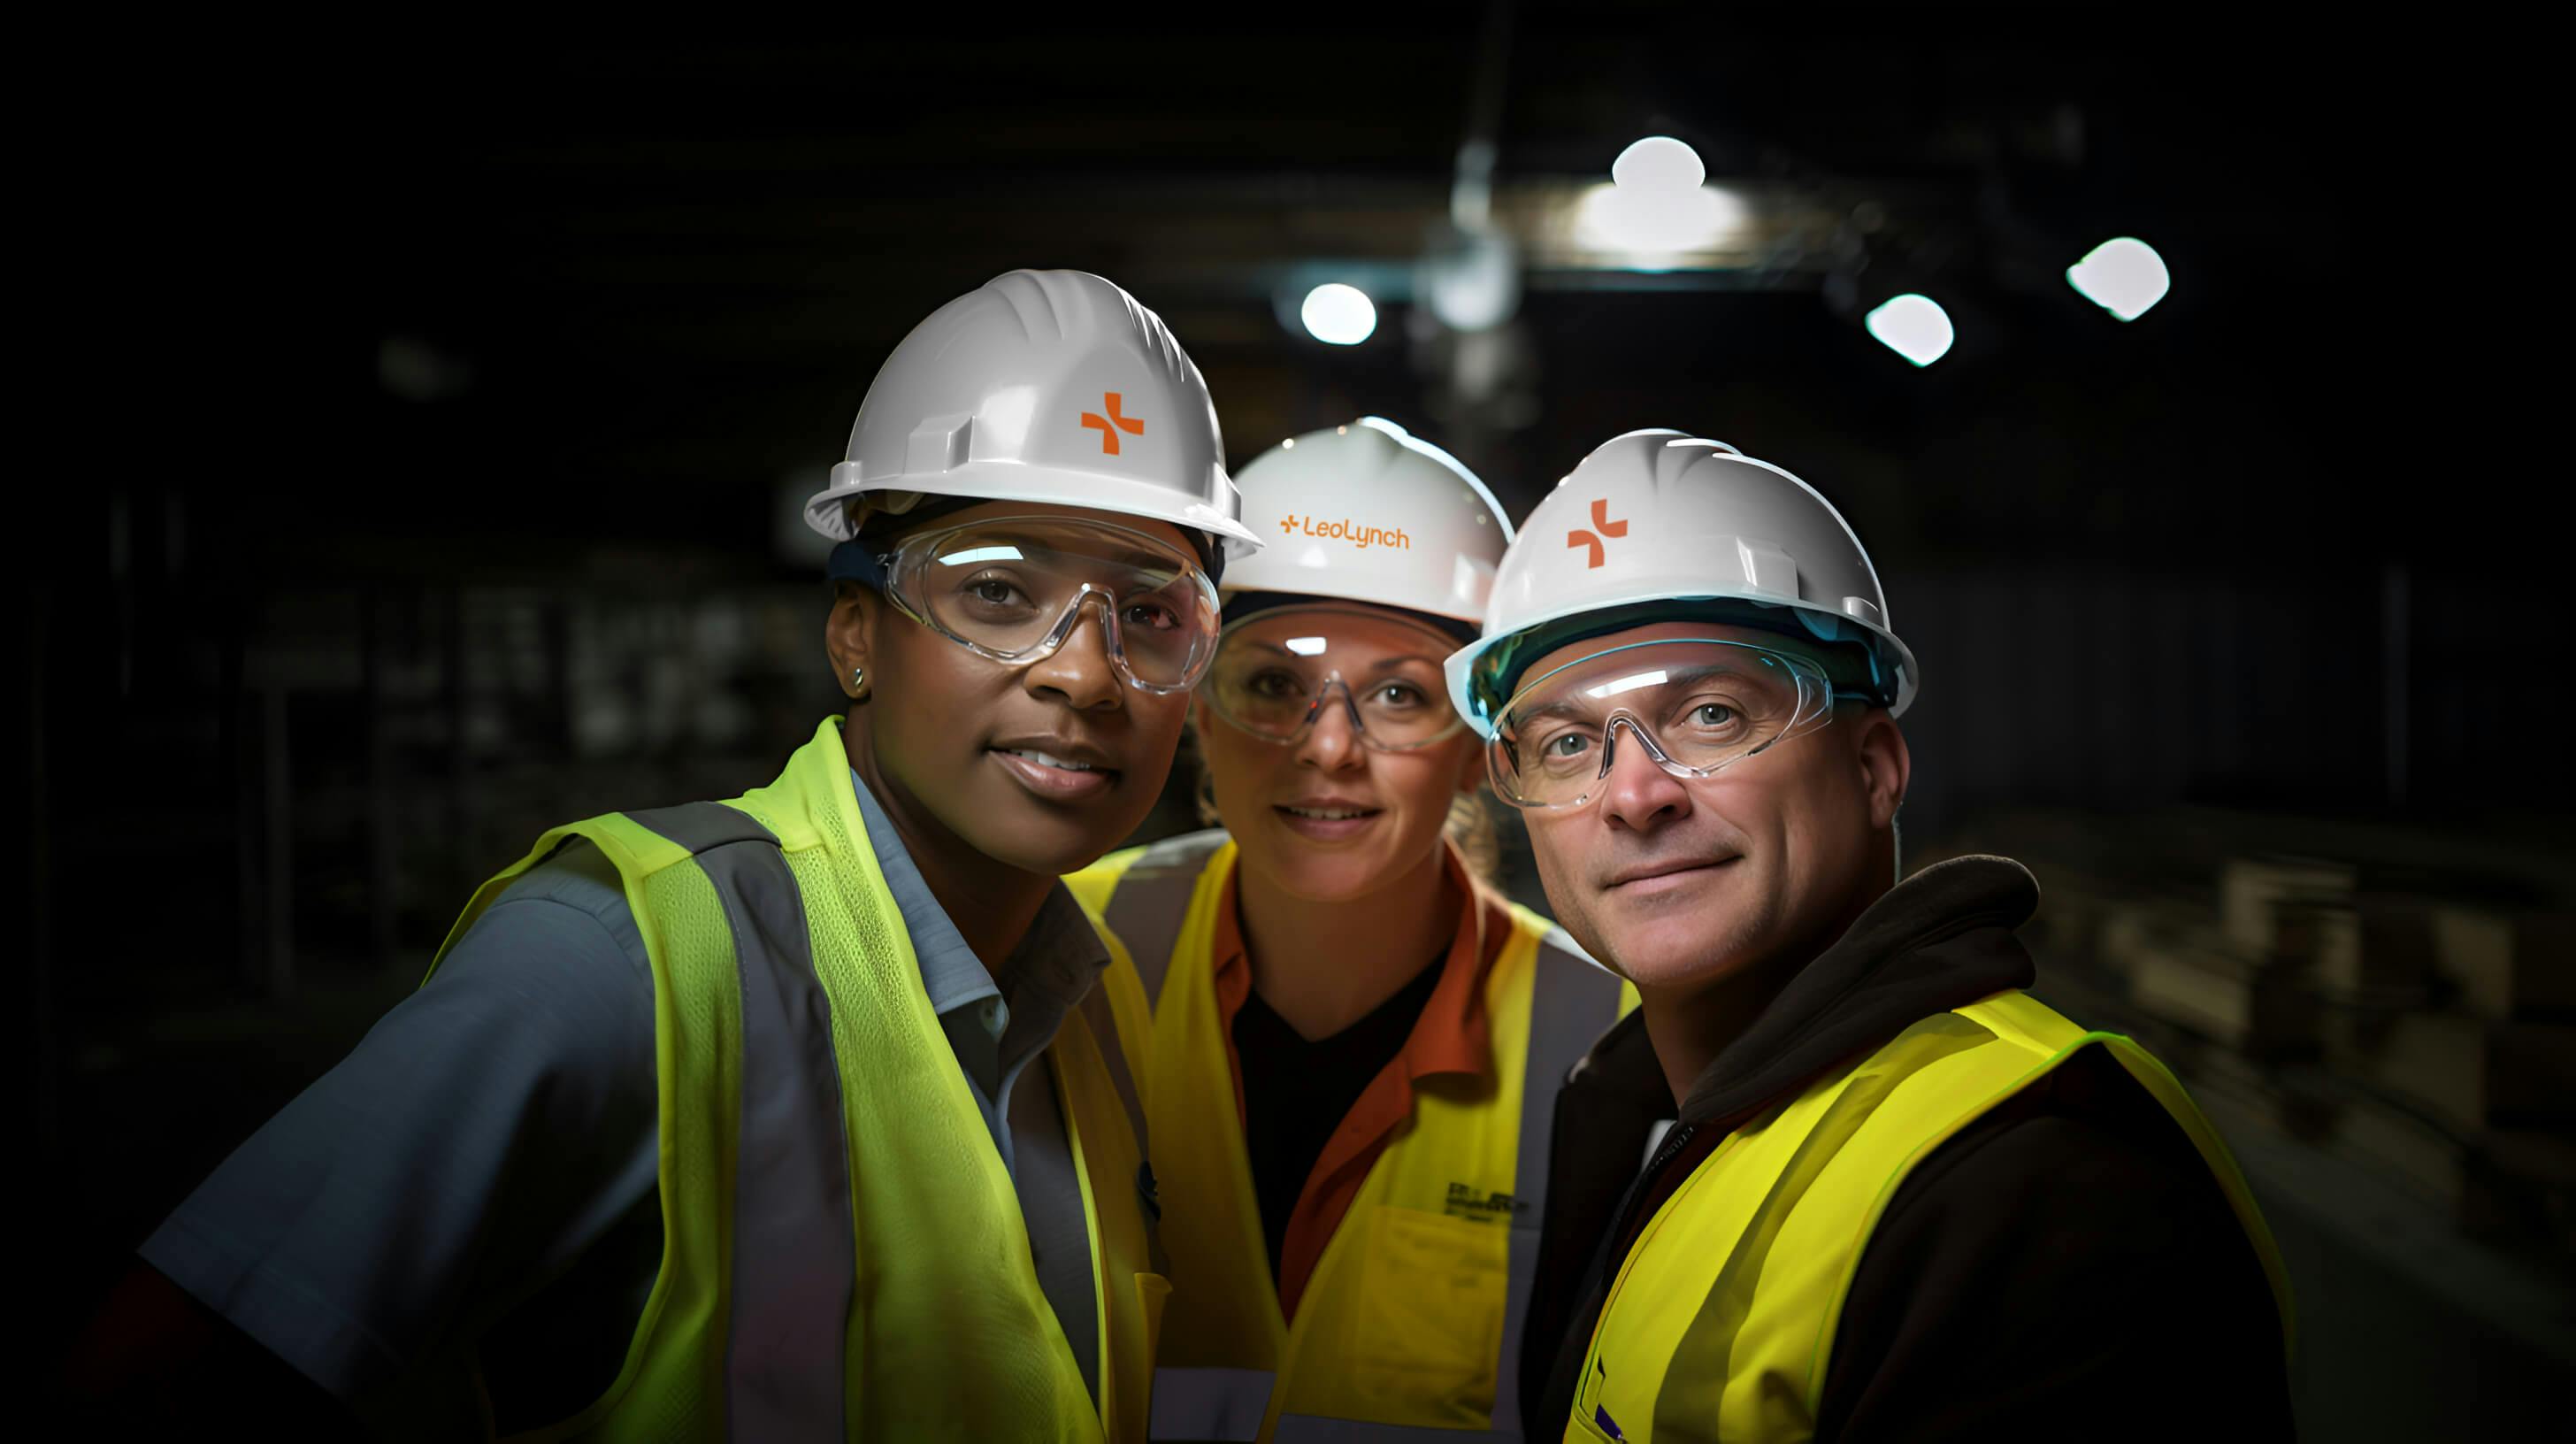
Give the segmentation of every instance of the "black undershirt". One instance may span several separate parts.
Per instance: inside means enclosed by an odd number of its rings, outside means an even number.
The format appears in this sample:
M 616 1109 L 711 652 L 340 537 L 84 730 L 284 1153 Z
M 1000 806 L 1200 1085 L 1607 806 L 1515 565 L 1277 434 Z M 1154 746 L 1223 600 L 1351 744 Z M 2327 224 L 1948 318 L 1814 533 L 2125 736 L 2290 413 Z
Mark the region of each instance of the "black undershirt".
M 1305 1183 L 1327 1143 L 1371 1081 L 1399 1054 L 1443 972 L 1436 957 L 1399 991 L 1350 1026 L 1321 1040 L 1306 1041 L 1253 991 L 1236 1015 L 1231 1032 L 1243 1079 L 1246 1146 L 1274 1280 L 1278 1275 L 1288 1226 Z

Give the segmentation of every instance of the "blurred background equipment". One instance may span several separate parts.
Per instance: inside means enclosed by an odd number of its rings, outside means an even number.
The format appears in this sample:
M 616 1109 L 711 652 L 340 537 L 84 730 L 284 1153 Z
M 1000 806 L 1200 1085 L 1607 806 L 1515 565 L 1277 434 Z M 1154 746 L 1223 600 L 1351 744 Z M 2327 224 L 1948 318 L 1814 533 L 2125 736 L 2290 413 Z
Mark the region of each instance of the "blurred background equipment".
M 1517 521 L 1593 446 L 1639 426 L 1717 435 L 1812 482 L 1855 527 L 1934 686 L 1910 712 L 1909 855 L 2009 851 L 2041 877 L 2041 996 L 2160 1048 L 2228 1131 L 2281 1238 L 2303 1305 L 2297 1407 L 2310 1439 L 2480 1437 L 2525 1429 L 2576 1367 L 2576 1169 L 2571 1163 L 2576 774 L 2556 760 L 2561 541 L 2513 492 L 2532 467 L 2475 460 L 2484 415 L 2392 364 L 2460 353 L 2393 342 L 2411 307 L 2458 306 L 2460 252 L 2398 237 L 2468 232 L 2467 150 L 2420 145 L 2431 107 L 2367 93 L 2392 64 L 2334 28 L 2278 39 L 2180 24 L 2105 38 L 2027 13 L 1712 11 L 1598 0 L 1310 12 L 1233 30 L 1141 17 L 959 28 L 880 19 L 850 44 L 654 39 L 563 46 L 434 29 L 316 59 L 242 36 L 62 52 L 87 101 L 36 149 L 59 194 L 34 213 L 74 241 L 78 331 L 41 361 L 96 409 L 44 420 L 86 460 L 29 482 L 10 667 L 30 857 L 19 907 L 35 1042 L 24 1061 L 42 1178 L 38 1307 L 83 1308 L 180 1194 L 412 985 L 473 885 L 562 818 L 734 793 L 763 778 L 840 698 L 823 660 L 821 558 L 796 509 L 828 484 L 869 377 L 930 307 L 1020 266 L 1084 268 L 1127 287 L 1185 343 L 1218 407 L 1228 467 L 1315 428 L 1376 414 L 1458 457 Z M 1186 762 L 1148 834 L 1193 827 Z M 2392 208 L 2390 175 L 2421 175 L 2420 211 Z M 1506 881 L 1542 902 L 1524 853 Z

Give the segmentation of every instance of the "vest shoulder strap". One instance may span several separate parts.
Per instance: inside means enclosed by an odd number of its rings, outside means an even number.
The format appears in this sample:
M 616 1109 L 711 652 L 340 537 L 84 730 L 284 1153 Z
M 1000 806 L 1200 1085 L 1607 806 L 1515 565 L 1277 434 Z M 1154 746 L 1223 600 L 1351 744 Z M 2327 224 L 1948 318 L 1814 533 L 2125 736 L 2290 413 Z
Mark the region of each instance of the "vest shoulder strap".
M 779 846 L 777 836 L 742 810 L 712 800 L 624 813 L 626 818 L 696 855 L 730 843 L 753 841 Z
M 701 802 L 639 812 L 608 813 L 550 829 L 540 836 L 532 850 L 517 863 L 486 881 L 461 913 L 435 955 L 429 976 L 512 882 L 569 843 L 585 838 L 601 849 L 633 885 L 699 853 L 731 841 L 763 840 L 776 844 L 776 838 L 744 813 L 715 802 Z
M 2044 1057 L 2063 1052 L 2090 1039 L 2112 1035 L 2088 1032 L 2024 991 L 2006 990 L 1952 1010 L 1987 1027 L 2005 1041 Z
M 1209 858 L 1228 840 L 1223 829 L 1210 829 L 1169 838 L 1149 846 L 1122 875 L 1102 911 L 1104 920 L 1125 946 L 1142 982 L 1149 1007 L 1157 1002 L 1195 889 Z

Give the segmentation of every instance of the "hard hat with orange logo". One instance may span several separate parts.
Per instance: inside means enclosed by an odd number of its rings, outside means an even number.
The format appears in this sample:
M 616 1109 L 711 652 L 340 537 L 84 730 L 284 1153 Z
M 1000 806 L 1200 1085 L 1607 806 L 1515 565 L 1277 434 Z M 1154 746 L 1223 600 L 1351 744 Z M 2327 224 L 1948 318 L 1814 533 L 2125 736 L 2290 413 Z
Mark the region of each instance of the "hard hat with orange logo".
M 1469 636 L 1483 616 L 1496 572 L 1514 533 L 1490 491 L 1458 460 L 1382 418 L 1367 417 L 1286 440 L 1246 465 L 1239 475 L 1245 523 L 1265 538 L 1264 550 L 1232 567 L 1223 581 L 1231 618 L 1278 599 L 1319 598 L 1399 608 L 1460 625 Z
M 1919 668 L 1890 625 L 1884 593 L 1864 548 L 1838 512 L 1815 489 L 1780 467 L 1744 456 L 1725 444 L 1670 430 L 1638 430 L 1614 438 L 1587 455 L 1532 512 L 1497 573 L 1481 640 L 1452 655 L 1445 663 L 1453 701 L 1477 732 L 1491 736 L 1495 715 L 1530 662 L 1570 643 L 1651 622 L 1701 616 L 1782 630 L 1849 662 L 1852 686 L 1901 716 L 1915 696 Z
M 1161 320 L 1118 285 L 1085 272 L 1017 270 L 939 308 L 898 343 L 871 384 L 829 486 L 805 505 L 808 525 L 834 540 L 849 541 L 870 515 L 914 513 L 924 496 L 1062 504 L 1163 521 L 1206 536 L 1228 556 L 1247 556 L 1263 543 L 1241 520 L 1240 498 L 1225 470 L 1218 423 L 1202 375 Z

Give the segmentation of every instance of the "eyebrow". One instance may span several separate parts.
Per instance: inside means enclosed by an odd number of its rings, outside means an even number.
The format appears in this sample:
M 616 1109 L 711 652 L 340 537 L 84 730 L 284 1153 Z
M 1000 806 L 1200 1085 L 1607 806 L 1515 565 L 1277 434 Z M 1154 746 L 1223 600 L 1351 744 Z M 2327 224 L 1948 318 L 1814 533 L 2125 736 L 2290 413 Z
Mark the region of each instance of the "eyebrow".
M 1578 717 L 1587 710 L 1569 699 L 1547 703 L 1530 709 L 1520 714 L 1519 723 L 1525 723 L 1545 719 Z

